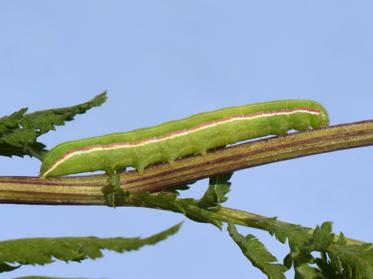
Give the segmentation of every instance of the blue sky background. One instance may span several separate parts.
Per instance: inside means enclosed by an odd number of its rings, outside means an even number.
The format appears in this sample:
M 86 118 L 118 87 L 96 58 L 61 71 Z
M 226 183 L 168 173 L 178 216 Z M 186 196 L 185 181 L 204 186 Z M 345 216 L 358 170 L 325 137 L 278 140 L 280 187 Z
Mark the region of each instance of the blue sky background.
M 5 115 L 27 105 L 31 111 L 74 104 L 85 101 L 104 90 L 108 90 L 109 100 L 104 106 L 77 117 L 75 121 L 41 138 L 50 147 L 68 140 L 143 127 L 201 112 L 234 105 L 279 99 L 315 99 L 326 106 L 333 124 L 369 119 L 373 118 L 373 72 L 372 1 L 194 1 L 4 1 L 0 2 L 0 115 Z M 363 148 L 320 155 L 235 172 L 228 206 L 308 226 L 314 226 L 328 220 L 333 221 L 335 231 L 357 239 L 372 241 L 373 229 L 371 214 L 373 148 Z M 211 225 L 195 223 L 187 220 L 179 234 L 160 244 L 127 254 L 106 253 L 103 259 L 76 264 L 57 263 L 43 267 L 24 267 L 5 276 L 12 277 L 34 274 L 73 277 L 110 278 L 227 278 L 266 278 L 246 260 L 224 231 L 220 232 Z M 148 209 L 52 206 L 1 205 L 2 225 L 0 239 L 46 236 L 77 236 L 93 235 L 101 237 L 151 235 L 186 218 L 180 215 Z M 36 159 L 0 158 L 1 175 L 37 175 L 40 164 Z M 265 233 L 250 229 L 239 228 L 242 233 L 255 233 L 281 260 L 288 250 Z M 193 185 L 190 196 L 202 196 L 207 180 Z

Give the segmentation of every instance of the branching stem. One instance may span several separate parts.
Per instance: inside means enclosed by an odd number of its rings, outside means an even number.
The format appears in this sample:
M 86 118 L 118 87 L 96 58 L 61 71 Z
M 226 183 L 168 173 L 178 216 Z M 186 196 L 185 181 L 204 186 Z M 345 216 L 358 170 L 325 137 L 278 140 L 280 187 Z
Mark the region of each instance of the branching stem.
M 177 160 L 172 165 L 162 164 L 147 168 L 144 174 L 138 174 L 135 170 L 119 174 L 123 189 L 135 193 L 139 193 L 147 191 L 156 192 L 164 190 L 175 185 L 179 185 L 220 174 L 284 160 L 339 150 L 373 145 L 373 120 L 338 125 L 316 130 L 248 142 L 241 144 L 208 152 L 205 156 L 193 156 Z M 91 176 L 61 177 L 42 179 L 38 177 L 4 176 L 0 178 L 0 203 L 19 204 L 77 205 L 104 205 L 105 201 L 102 192 L 102 188 L 107 185 L 107 177 L 103 175 L 95 175 Z M 257 227 L 256 221 L 263 216 L 233 209 L 223 208 L 216 213 L 221 220 L 265 230 L 267 228 Z

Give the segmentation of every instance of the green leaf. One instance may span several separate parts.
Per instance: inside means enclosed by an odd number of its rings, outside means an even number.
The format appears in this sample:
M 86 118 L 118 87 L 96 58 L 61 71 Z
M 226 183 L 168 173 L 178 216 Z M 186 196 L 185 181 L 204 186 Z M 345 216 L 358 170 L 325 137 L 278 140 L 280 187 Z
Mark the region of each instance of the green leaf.
M 228 199 L 226 195 L 230 190 L 231 183 L 229 181 L 233 174 L 233 172 L 231 172 L 211 177 L 209 180 L 209 185 L 207 190 L 203 196 L 199 201 L 198 203 L 199 207 L 206 208 L 212 208 L 217 207 Z
M 178 185 L 165 189 L 164 192 L 168 192 L 172 193 L 177 194 L 177 196 L 181 193 L 178 191 L 184 191 L 190 189 L 190 188 L 189 184 L 194 183 L 196 182 L 191 182 L 187 184 Z
M 312 247 L 310 247 L 310 250 L 315 251 L 326 252 L 333 241 L 335 237 L 335 236 L 332 232 L 332 223 L 330 222 L 324 222 L 321 226 L 317 226 L 313 232 Z
M 1 137 L 5 134 L 10 132 L 12 130 L 18 128 L 21 121 L 23 117 L 27 110 L 27 108 L 23 108 L 18 111 L 8 116 L 3 116 L 5 117 L 0 118 L 0 135 Z
M 75 115 L 84 113 L 90 108 L 101 105 L 106 99 L 106 94 L 105 92 L 86 102 L 75 106 L 39 111 L 29 114 L 25 114 L 28 108 L 24 108 L 8 116 L 0 118 L 0 155 L 5 156 L 18 156 L 22 157 L 26 155 L 33 156 L 39 159 L 41 159 L 46 150 L 45 149 L 45 145 L 37 141 L 37 138 L 50 130 L 54 130 L 55 126 L 62 125 L 67 121 L 73 120 Z
M 321 253 L 321 257 L 316 259 L 315 261 L 317 265 L 323 276 L 322 278 L 329 279 L 343 279 L 352 278 L 349 276 L 343 276 L 344 271 L 342 266 L 339 261 L 335 261 L 331 262 L 328 257 L 326 253 Z
M 283 243 L 288 239 L 291 251 L 284 260 L 284 263 L 289 269 L 293 264 L 296 272 L 296 279 L 301 278 L 350 279 L 373 279 L 373 245 L 369 243 L 355 245 L 347 244 L 347 243 L 342 233 L 336 242 L 335 236 L 332 232 L 332 222 L 326 222 L 315 228 L 312 234 L 310 229 L 294 225 L 274 221 L 273 218 L 261 221 L 268 228 L 271 234 L 273 234 Z M 320 252 L 321 256 L 316 258 L 310 253 L 315 252 Z
M 232 238 L 240 248 L 245 256 L 247 257 L 254 266 L 260 269 L 263 273 L 267 275 L 269 279 L 285 279 L 284 272 L 288 270 L 284 265 L 277 263 L 276 257 L 272 255 L 258 239 L 254 236 L 250 234 L 246 236 L 246 237 L 238 233 L 234 225 L 229 223 L 227 230 Z
M 209 211 L 192 204 L 186 204 L 185 209 L 185 214 L 188 218 L 197 222 L 206 223 L 210 223 L 214 225 L 218 228 L 220 229 L 222 228 L 222 224 L 220 220 L 216 219 L 215 215 L 214 215 Z
M 312 238 L 312 234 L 310 234 L 310 229 L 297 225 L 293 224 L 283 223 L 279 221 L 276 221 L 276 218 L 269 218 L 261 220 L 257 222 L 261 224 L 261 226 L 267 227 L 270 234 L 275 236 L 281 243 L 285 243 L 287 239 L 292 250 L 296 250 L 300 247 L 303 247 L 305 243 L 309 243 Z
M 111 238 L 83 237 L 44 238 L 35 238 L 11 240 L 0 242 L 0 263 L 5 264 L 36 265 L 34 264 L 42 265 L 51 263 L 55 259 L 65 261 L 81 261 L 87 259 L 95 259 L 103 256 L 101 250 L 110 250 L 122 253 L 126 251 L 136 250 L 146 245 L 152 245 L 174 234 L 179 230 L 181 223 L 164 231 L 152 236 L 145 238 L 125 238 L 121 237 Z M 9 270 L 0 270 L 2 272 Z
M 369 279 L 373 278 L 373 246 L 371 243 L 367 243 L 358 245 L 348 245 L 342 240 L 330 246 L 327 252 L 327 254 L 330 260 L 328 263 L 328 267 L 333 267 L 335 274 L 340 274 L 344 276 L 339 278 L 364 279 Z M 325 265 L 325 259 L 324 262 Z
M 294 279 L 331 279 L 333 279 L 328 277 L 326 278 L 320 273 L 320 271 L 315 268 L 312 267 L 305 263 L 301 263 L 295 267 L 295 275 Z
M 332 228 L 330 222 L 326 222 L 321 225 L 316 227 L 311 235 L 312 230 L 298 225 L 283 223 L 274 219 L 269 218 L 258 221 L 267 228 L 271 235 L 274 235 L 280 242 L 285 243 L 287 239 L 290 247 L 290 253 L 284 258 L 284 265 L 289 268 L 294 265 L 296 279 L 306 279 L 323 278 L 322 275 L 317 267 L 311 266 L 315 263 L 315 259 L 311 253 L 317 251 L 321 252 L 326 250 L 331 244 L 334 238 L 334 234 L 330 233 Z
M 198 222 L 210 223 L 221 229 L 222 225 L 221 221 L 219 221 L 214 213 L 206 209 L 202 208 L 198 206 L 198 202 L 194 199 L 190 198 L 177 198 L 178 194 L 171 192 L 165 192 L 153 193 L 145 192 L 143 193 L 134 193 L 127 197 L 123 197 L 122 199 L 118 199 L 118 204 L 130 204 L 132 205 L 146 207 L 162 209 L 184 214 L 188 218 Z
M 22 130 L 20 125 L 23 118 L 28 108 L 23 108 L 18 111 L 11 114 L 11 115 L 0 118 L 0 155 L 6 156 L 10 156 L 14 155 L 21 156 L 25 155 L 24 147 L 28 144 L 32 144 L 36 139 L 35 133 L 29 133 Z
M 324 222 L 321 226 L 317 226 L 314 230 L 312 236 L 308 233 L 309 236 L 305 236 L 302 242 L 298 242 L 299 247 L 293 247 L 289 254 L 293 262 L 295 270 L 295 279 L 319 279 L 326 278 L 318 268 L 314 266 L 310 266 L 317 262 L 315 258 L 311 253 L 315 251 L 320 252 L 326 252 L 332 243 L 335 235 L 332 232 L 332 222 Z
M 5 263 L 0 263 L 0 273 L 2 272 L 11 271 L 16 269 L 20 267 L 20 265 L 16 266 L 12 266 Z
M 55 130 L 55 126 L 64 125 L 66 121 L 72 121 L 77 114 L 82 114 L 91 108 L 99 106 L 105 102 L 107 98 L 106 90 L 92 99 L 92 100 L 73 106 L 61 108 L 56 108 L 47 110 L 39 111 L 25 115 L 21 122 L 22 126 L 27 129 L 31 129 L 38 132 L 38 135 L 41 135 L 51 130 Z

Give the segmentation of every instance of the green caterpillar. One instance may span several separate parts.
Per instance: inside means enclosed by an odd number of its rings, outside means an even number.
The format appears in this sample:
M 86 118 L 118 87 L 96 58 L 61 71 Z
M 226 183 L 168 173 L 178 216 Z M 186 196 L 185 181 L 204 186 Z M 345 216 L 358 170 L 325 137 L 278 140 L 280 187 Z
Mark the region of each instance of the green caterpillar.
M 141 174 L 145 167 L 151 164 L 162 162 L 172 163 L 175 159 L 192 154 L 205 154 L 207 150 L 250 139 L 270 135 L 282 135 L 293 129 L 299 131 L 304 131 L 310 128 L 318 128 L 328 125 L 329 121 L 326 110 L 317 102 L 306 100 L 282 100 L 271 102 L 252 104 L 236 107 L 231 107 L 209 112 L 197 114 L 184 119 L 168 122 L 152 127 L 144 128 L 122 133 L 115 133 L 73 141 L 63 143 L 55 147 L 45 155 L 40 172 L 40 177 L 59 176 L 77 173 L 103 170 L 113 174 L 116 170 L 131 166 L 137 169 Z

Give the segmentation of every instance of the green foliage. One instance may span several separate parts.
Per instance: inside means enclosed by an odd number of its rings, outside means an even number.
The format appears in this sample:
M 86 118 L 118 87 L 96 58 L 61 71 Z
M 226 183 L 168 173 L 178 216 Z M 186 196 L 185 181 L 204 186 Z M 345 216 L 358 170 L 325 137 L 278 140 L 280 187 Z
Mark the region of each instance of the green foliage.
M 228 227 L 228 232 L 241 249 L 244 255 L 269 278 L 284 279 L 284 272 L 293 267 L 295 271 L 295 279 L 370 279 L 373 273 L 373 250 L 370 244 L 352 246 L 347 244 L 342 234 L 338 239 L 332 231 L 332 222 L 326 222 L 312 230 L 298 225 L 290 224 L 279 221 L 274 218 L 261 218 L 255 222 L 260 227 L 265 228 L 282 243 L 289 242 L 290 252 L 285 258 L 283 264 L 277 263 L 277 259 L 273 256 L 255 236 L 251 235 L 244 236 L 240 235 L 231 223 Z M 211 178 L 208 189 L 201 199 L 197 200 L 189 198 L 178 198 L 178 186 L 168 192 L 152 193 L 139 193 L 126 195 L 119 199 L 119 204 L 130 205 L 162 209 L 180 213 L 195 221 L 209 223 L 221 228 L 223 221 L 230 222 L 228 217 L 222 218 L 216 209 L 220 208 L 220 203 L 227 199 L 225 195 L 229 190 L 231 173 Z M 313 252 L 318 252 L 321 257 L 315 257 Z M 183 186 L 181 189 L 187 188 Z
M 254 266 L 260 269 L 263 273 L 267 275 L 269 279 L 285 279 L 284 272 L 288 270 L 284 265 L 277 263 L 276 257 L 272 255 L 258 239 L 254 235 L 248 234 L 246 237 L 238 233 L 234 225 L 230 223 L 227 229 L 230 235 L 235 242 L 240 248 L 243 253 L 250 261 Z
M 172 211 L 175 212 L 180 213 L 193 220 L 199 222 L 208 223 L 212 224 L 221 229 L 223 223 L 218 219 L 214 213 L 206 209 L 200 207 L 197 200 L 190 198 L 185 198 L 183 199 L 177 198 L 177 194 L 170 192 L 162 192 L 153 194 L 145 192 L 146 193 L 140 193 L 132 194 L 128 197 L 125 196 L 121 199 L 118 198 L 119 204 L 129 204 L 137 206 L 154 208 Z
M 285 243 L 287 239 L 291 249 L 295 249 L 300 246 L 304 243 L 308 242 L 311 237 L 310 233 L 310 229 L 298 225 L 285 223 L 276 220 L 276 218 L 267 218 L 262 220 L 258 221 L 258 223 L 267 228 L 270 234 L 275 236 L 281 243 Z
M 334 233 L 332 233 L 332 223 L 330 222 L 324 222 L 321 226 L 317 226 L 315 229 L 313 233 L 313 238 L 310 244 L 308 249 L 314 251 L 326 252 L 329 248 L 331 244 L 332 244 L 335 237 Z
M 198 222 L 209 223 L 214 225 L 220 229 L 222 228 L 222 222 L 219 220 L 213 210 L 219 208 L 220 204 L 221 203 L 227 200 L 226 193 L 229 192 L 229 188 L 231 184 L 229 181 L 233 173 L 229 173 L 216 176 L 210 179 L 208 189 L 201 199 L 197 200 L 190 198 L 178 198 L 179 194 L 178 190 L 185 190 L 190 189 L 188 185 L 175 186 L 165 192 L 153 193 L 148 192 L 131 194 L 123 192 L 121 196 L 119 192 L 115 192 L 115 205 L 128 204 L 141 207 L 147 207 L 167 210 L 183 214 L 190 219 Z M 105 193 L 107 202 L 111 192 Z
M 35 113 L 25 114 L 28 108 L 24 108 L 8 116 L 0 118 L 0 155 L 5 156 L 19 156 L 21 157 L 27 155 L 36 157 L 41 159 L 46 150 L 44 149 L 45 145 L 37 141 L 37 138 L 41 135 L 51 130 L 55 130 L 55 126 L 62 125 L 67 121 L 73 120 L 75 115 L 84 113 L 93 107 L 98 106 L 105 102 L 106 98 L 106 92 L 98 95 L 90 101 L 77 105 L 69 107 L 52 109 L 34 112 Z
M 313 230 L 296 225 L 280 222 L 273 219 L 267 219 L 260 222 L 266 225 L 270 233 L 274 235 L 280 242 L 284 243 L 288 240 L 290 248 L 290 253 L 284 258 L 284 265 L 288 268 L 294 267 L 296 274 L 294 279 L 373 279 L 373 248 L 372 244 L 368 243 L 352 245 L 347 242 L 342 233 L 338 238 L 332 231 L 332 223 L 327 221 Z M 313 256 L 312 252 L 320 252 L 320 257 Z
M 369 279 L 373 278 L 373 247 L 371 243 L 367 243 L 356 245 L 349 245 L 347 244 L 343 235 L 341 235 L 336 243 L 333 243 L 329 248 L 327 252 L 319 259 L 316 262 L 319 268 L 325 273 L 332 275 L 334 277 L 324 277 L 327 278 L 333 278 L 340 279 L 338 278 L 349 279 Z
M 166 192 L 173 193 L 177 195 L 181 194 L 180 193 L 180 191 L 184 191 L 190 189 L 190 184 L 194 183 L 196 182 L 189 182 L 191 183 L 181 185 L 177 185 L 169 188 L 163 191 Z
M 20 265 L 16 266 L 14 266 L 4 263 L 0 263 L 0 273 L 3 272 L 11 271 L 16 269 L 20 267 Z
M 18 111 L 8 116 L 0 117 L 0 155 L 6 156 L 10 156 L 14 155 L 18 156 L 29 155 L 27 152 L 27 147 L 32 145 L 32 144 L 36 143 L 36 133 L 27 129 L 22 129 L 21 122 L 27 109 L 28 108 L 23 108 Z M 41 146 L 42 149 L 45 146 Z
M 210 208 L 210 209 L 219 207 L 221 203 L 225 202 L 228 198 L 227 199 L 226 195 L 230 190 L 231 183 L 229 181 L 233 174 L 233 172 L 223 174 L 212 177 L 209 180 L 209 185 L 207 190 L 203 196 L 198 202 L 199 207 L 206 208 Z
M 310 229 L 302 227 L 298 225 L 289 224 L 277 221 L 273 218 L 269 218 L 260 222 L 264 223 L 268 227 L 268 231 L 277 238 L 280 242 L 285 243 L 287 239 L 290 247 L 290 253 L 284 258 L 284 265 L 288 268 L 294 267 L 296 273 L 295 278 L 300 279 L 322 278 L 318 269 L 312 266 L 311 266 L 315 261 L 311 253 L 314 251 L 326 251 L 334 237 L 331 233 L 331 222 L 325 222 L 321 227 L 317 227 L 312 234 Z
M 94 97 L 92 100 L 74 106 L 61 108 L 57 108 L 40 111 L 35 112 L 30 114 L 26 114 L 22 122 L 22 126 L 26 128 L 31 128 L 35 130 L 38 130 L 41 135 L 51 130 L 55 130 L 55 126 L 64 125 L 66 121 L 72 121 L 77 114 L 82 114 L 91 108 L 99 106 L 105 102 L 107 98 L 106 91 Z
M 290 250 L 281 264 L 254 235 L 250 234 L 246 236 L 240 235 L 232 222 L 236 221 L 240 224 L 245 224 L 245 220 L 240 219 L 240 214 L 238 210 L 235 216 L 218 215 L 221 204 L 225 202 L 231 185 L 229 181 L 233 173 L 227 173 L 210 178 L 208 189 L 199 200 L 188 198 L 178 198 L 179 191 L 189 189 L 188 185 L 177 186 L 160 193 L 141 193 L 131 194 L 120 189 L 119 177 L 113 174 L 109 179 L 107 188 L 103 189 L 107 203 L 112 206 L 121 205 L 128 205 L 163 209 L 183 214 L 194 221 L 213 224 L 221 230 L 223 221 L 229 223 L 227 229 L 229 234 L 249 261 L 271 279 L 285 279 L 284 273 L 292 267 L 295 271 L 295 279 L 373 279 L 373 244 L 349 244 L 342 233 L 338 237 L 332 231 L 332 223 L 326 222 L 312 230 L 298 225 L 285 223 L 272 218 L 257 218 L 255 225 L 259 228 L 265 229 L 282 243 L 288 242 Z M 110 250 L 120 252 L 136 250 L 145 245 L 151 245 L 165 239 L 179 230 L 181 223 L 149 238 L 108 238 L 86 237 L 43 238 L 10 240 L 0 242 L 0 272 L 12 271 L 23 265 L 41 265 L 48 264 L 56 260 L 79 262 L 86 259 L 94 259 L 102 257 L 102 250 Z M 23 108 L 7 116 L 0 118 L 0 156 L 21 156 L 28 155 L 42 159 L 45 149 L 45 145 L 38 141 L 38 137 L 73 119 L 78 114 L 84 113 L 88 110 L 105 102 L 107 93 L 102 93 L 89 101 L 75 106 L 52 109 L 26 114 L 28 108 Z M 63 278 L 39 276 L 18 277 L 18 279 L 63 279 Z
M 65 261 L 75 261 L 79 262 L 86 259 L 95 259 L 103 256 L 101 250 L 110 250 L 122 253 L 126 251 L 136 250 L 146 245 L 152 245 L 176 233 L 180 228 L 181 224 L 178 224 L 166 230 L 146 238 L 125 238 L 121 237 L 111 238 L 83 237 L 44 238 L 36 238 L 9 240 L 0 242 L 0 263 L 8 265 L 10 264 L 29 265 L 42 265 L 51 263 L 55 259 Z M 8 269 L 4 268 L 0 272 L 9 271 Z

